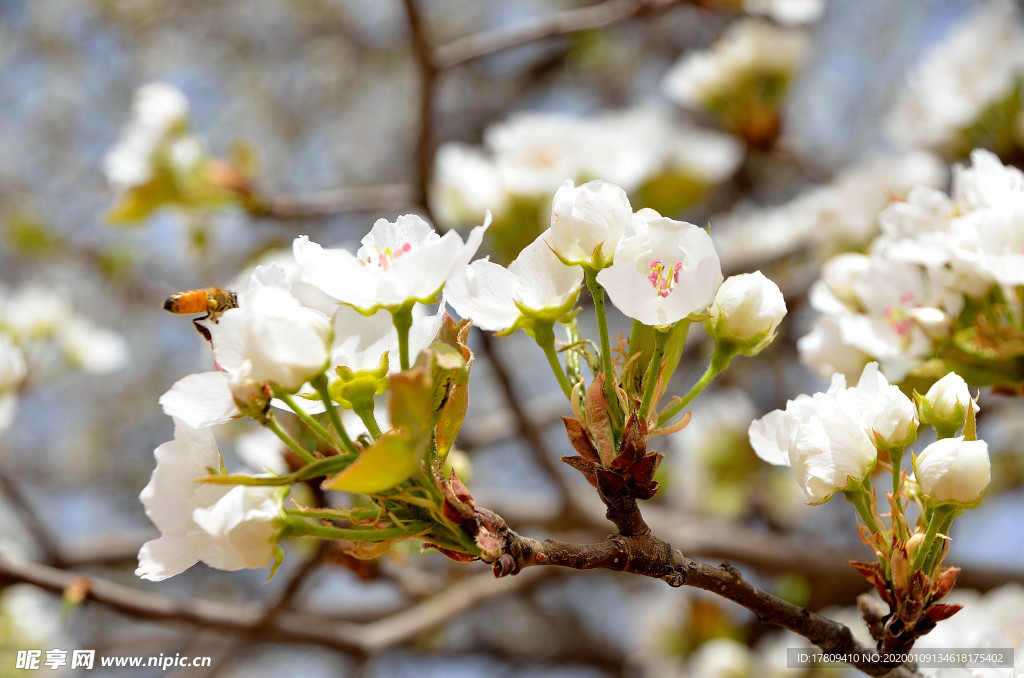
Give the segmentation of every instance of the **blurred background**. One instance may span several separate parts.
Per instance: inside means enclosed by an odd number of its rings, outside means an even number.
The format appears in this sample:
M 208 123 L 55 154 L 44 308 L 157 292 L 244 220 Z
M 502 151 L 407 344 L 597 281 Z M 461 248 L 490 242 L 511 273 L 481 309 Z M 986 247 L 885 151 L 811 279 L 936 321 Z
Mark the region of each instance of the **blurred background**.
M 6 337 L 0 372 L 0 676 L 12 675 L 18 648 L 87 648 L 104 655 L 210 655 L 213 666 L 160 673 L 191 676 L 677 676 L 812 675 L 785 668 L 785 648 L 800 645 L 725 600 L 611 573 L 534 571 L 496 582 L 484 564 L 456 565 L 413 547 L 365 562 L 311 543 L 288 544 L 286 564 L 271 582 L 263 571 L 220 572 L 201 565 L 158 585 L 134 577 L 137 548 L 156 534 L 137 498 L 154 466 L 153 449 L 171 438 L 173 426 L 156 401 L 181 376 L 213 368 L 209 348 L 187 319 L 161 310 L 164 298 L 182 289 L 238 285 L 253 265 L 305 234 L 326 246 L 354 246 L 376 219 L 416 211 L 445 229 L 479 225 L 487 208 L 496 218 L 482 251 L 504 264 L 546 227 L 551 196 L 564 179 L 613 181 L 628 190 L 632 204 L 710 227 L 727 274 L 761 269 L 783 288 L 790 310 L 778 340 L 762 357 L 741 361 L 695 403 L 691 427 L 665 441 L 664 489 L 644 509 L 655 532 L 696 558 L 733 561 L 760 587 L 855 625 L 854 598 L 869 587 L 845 562 L 866 557 L 850 510 L 836 502 L 810 509 L 788 470 L 768 467 L 754 456 L 745 436 L 751 420 L 827 383 L 827 374 L 796 351 L 817 317 L 806 294 L 829 256 L 863 249 L 877 233 L 877 213 L 918 184 L 949 190 L 949 166 L 982 145 L 1009 163 L 1021 162 L 1021 18 L 1015 3 L 992 0 L 706 0 L 686 2 L 427 0 L 80 0 L 0 0 L 0 336 Z M 520 534 L 584 541 L 602 539 L 611 530 L 590 487 L 557 459 L 569 450 L 557 415 L 568 412 L 538 350 L 522 333 L 507 339 L 474 340 L 473 403 L 460 442 L 476 502 L 498 511 Z M 1024 474 L 1018 398 L 985 392 L 980 427 L 993 453 L 993 482 L 986 503 L 956 524 L 952 561 L 965 569 L 957 587 L 1003 629 L 1023 622 L 998 611 L 1024 601 L 1024 532 L 1018 529 Z M 229 465 L 260 468 L 283 453 L 242 421 L 216 431 Z M 670 392 L 684 393 L 703 371 L 711 347 L 694 334 Z M 159 82 L 183 96 L 156 113 L 138 91 Z M 152 670 L 110 669 L 112 676 L 157 675 Z M 80 603 L 90 589 L 101 601 Z

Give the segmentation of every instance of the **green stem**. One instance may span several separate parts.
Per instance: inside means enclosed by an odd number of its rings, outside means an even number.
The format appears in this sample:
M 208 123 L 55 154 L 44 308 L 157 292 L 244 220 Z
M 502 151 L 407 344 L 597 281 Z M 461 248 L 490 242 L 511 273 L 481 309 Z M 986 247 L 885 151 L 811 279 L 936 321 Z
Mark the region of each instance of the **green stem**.
M 937 507 L 933 516 L 933 520 L 938 517 L 936 530 L 933 536 L 933 541 L 927 551 L 927 555 L 922 565 L 923 572 L 930 577 L 942 552 L 945 540 L 937 535 L 948 536 L 952 523 L 958 512 L 957 507 L 950 505 L 944 505 Z M 926 534 L 925 542 L 921 544 L 922 548 L 929 542 Z M 913 562 L 917 562 L 916 555 Z M 919 549 L 918 554 L 922 553 Z
M 875 516 L 870 507 L 866 491 L 863 487 L 861 490 L 851 491 L 845 491 L 844 495 L 855 507 L 864 525 L 874 534 L 884 534 L 883 530 L 879 526 Z
M 900 447 L 901 448 L 889 450 L 889 454 L 891 466 L 893 489 L 893 496 L 898 502 L 900 498 L 900 494 L 902 463 L 902 459 L 906 448 Z
M 571 399 L 572 391 L 572 386 L 569 382 L 559 360 L 555 347 L 555 338 L 553 328 L 553 323 L 538 325 L 534 328 L 534 337 L 536 342 L 542 349 L 547 359 L 548 363 L 567 399 Z
M 604 390 L 610 413 L 614 413 L 610 421 L 617 422 L 622 420 L 622 415 L 615 390 L 615 383 L 605 303 L 605 290 L 596 280 L 597 271 L 584 266 L 586 285 L 593 298 L 601 347 L 602 371 L 604 375 Z
M 656 389 L 665 353 L 665 343 L 667 335 L 661 332 L 656 332 L 656 343 L 644 377 L 644 390 L 640 407 L 640 419 L 646 421 L 651 408 L 655 406 L 654 402 Z
M 411 326 L 413 321 L 412 312 L 412 306 L 410 305 L 391 311 L 392 315 L 393 323 L 397 331 L 400 357 L 400 369 L 403 371 L 410 369 L 409 340 L 409 335 Z
M 434 524 L 427 521 L 408 522 L 403 525 L 380 529 L 341 528 L 300 520 L 288 520 L 282 531 L 282 536 L 309 536 L 327 539 L 367 542 L 385 541 L 407 537 L 413 537 L 430 529 Z
M 945 505 L 941 505 L 934 508 L 928 521 L 925 534 L 924 539 L 916 552 L 911 566 L 912 571 L 923 570 L 926 563 L 929 559 L 935 540 L 941 524 L 945 522 L 946 514 L 953 508 Z
M 731 360 L 731 356 L 723 359 L 717 351 L 713 356 L 704 374 L 682 398 L 664 412 L 659 415 L 658 422 L 659 427 L 663 426 L 681 411 L 701 393 L 712 382 L 714 378 L 726 368 Z
M 283 430 L 272 413 L 269 412 L 264 425 L 272 431 L 293 451 L 302 459 L 308 463 L 316 462 L 316 457 L 305 449 Z
M 329 431 L 318 422 L 296 402 L 292 395 L 282 389 L 276 384 L 271 385 L 275 397 L 283 401 L 312 432 L 318 438 L 324 443 L 331 447 L 335 447 L 335 442 Z
M 334 509 L 322 508 L 307 508 L 303 509 L 285 509 L 285 515 L 291 517 L 303 519 L 306 518 L 314 518 L 324 520 L 348 520 L 352 521 L 365 520 L 372 520 L 379 517 L 383 514 L 379 508 L 372 508 Z
M 372 411 L 361 408 L 355 411 L 366 427 L 371 436 L 375 440 L 381 436 L 381 432 Z
M 328 381 L 326 375 L 322 373 L 313 378 L 310 383 L 319 394 L 325 405 L 327 413 L 333 427 L 338 434 L 345 448 L 353 454 L 357 454 L 358 450 L 345 430 L 335 405 L 329 393 Z

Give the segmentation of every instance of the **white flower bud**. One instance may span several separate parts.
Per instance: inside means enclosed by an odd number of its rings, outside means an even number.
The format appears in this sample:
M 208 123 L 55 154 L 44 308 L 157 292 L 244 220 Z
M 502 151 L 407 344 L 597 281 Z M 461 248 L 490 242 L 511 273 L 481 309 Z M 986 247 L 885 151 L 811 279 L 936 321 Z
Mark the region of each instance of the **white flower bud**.
M 954 372 L 950 372 L 945 377 L 934 383 L 924 396 L 924 400 L 929 409 L 927 417 L 923 411 L 921 418 L 932 424 L 940 423 L 959 428 L 964 424 L 968 405 L 972 406 L 975 413 L 980 409 L 971 397 L 968 386 L 964 379 Z
M 982 494 L 990 480 L 990 463 L 987 444 L 984 440 L 967 441 L 961 436 L 938 440 L 927 447 L 914 461 L 915 475 L 923 493 L 935 504 L 951 503 L 966 506 L 973 506 L 980 503 Z
M 570 179 L 557 190 L 552 203 L 550 241 L 552 249 L 564 260 L 576 264 L 592 264 L 595 250 L 600 246 L 600 257 L 605 260 L 611 260 L 619 241 L 633 217 L 632 209 L 625 191 L 616 185 L 598 180 L 587 182 L 577 188 Z
M 741 341 L 767 337 L 778 325 L 787 312 L 784 298 L 777 285 L 760 272 L 733 275 L 724 281 L 717 292 L 710 311 L 711 323 L 718 329 L 731 337 Z

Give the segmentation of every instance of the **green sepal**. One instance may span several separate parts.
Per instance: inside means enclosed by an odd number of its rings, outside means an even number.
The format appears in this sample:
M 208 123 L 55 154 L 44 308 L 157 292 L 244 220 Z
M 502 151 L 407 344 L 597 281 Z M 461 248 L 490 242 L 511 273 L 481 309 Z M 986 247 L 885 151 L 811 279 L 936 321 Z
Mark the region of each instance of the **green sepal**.
M 374 396 L 386 392 L 388 388 L 389 354 L 385 351 L 381 356 L 377 369 L 370 370 L 353 370 L 345 366 L 339 366 L 336 370 L 338 379 L 330 385 L 329 390 L 332 399 L 343 407 L 357 411 L 373 411 Z

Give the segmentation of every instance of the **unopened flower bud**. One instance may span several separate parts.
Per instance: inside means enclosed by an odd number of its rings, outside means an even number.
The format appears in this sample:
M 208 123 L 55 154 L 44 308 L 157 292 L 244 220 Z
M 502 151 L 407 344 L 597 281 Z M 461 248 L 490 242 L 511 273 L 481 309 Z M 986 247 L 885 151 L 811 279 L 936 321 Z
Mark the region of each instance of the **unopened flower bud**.
M 920 418 L 922 422 L 933 426 L 942 433 L 946 432 L 951 435 L 964 426 L 967 414 L 966 408 L 971 405 L 976 413 L 980 408 L 972 400 L 966 381 L 954 372 L 951 372 L 935 383 L 919 401 Z
M 972 508 L 980 503 L 983 492 L 990 480 L 990 463 L 987 444 L 984 440 L 969 441 L 960 436 L 938 440 L 927 447 L 914 461 L 915 476 L 926 499 L 933 504 L 954 504 Z
M 616 246 L 634 215 L 625 191 L 619 186 L 595 179 L 576 188 L 570 180 L 556 191 L 553 201 L 551 219 L 550 244 L 555 253 L 565 262 L 572 264 L 585 264 L 601 268 L 611 261 Z
M 733 275 L 722 283 L 710 308 L 710 317 L 707 322 L 708 331 L 716 336 L 722 336 L 742 344 L 741 353 L 752 355 L 760 351 L 770 342 L 773 333 L 787 312 L 784 298 L 777 285 L 760 272 Z

